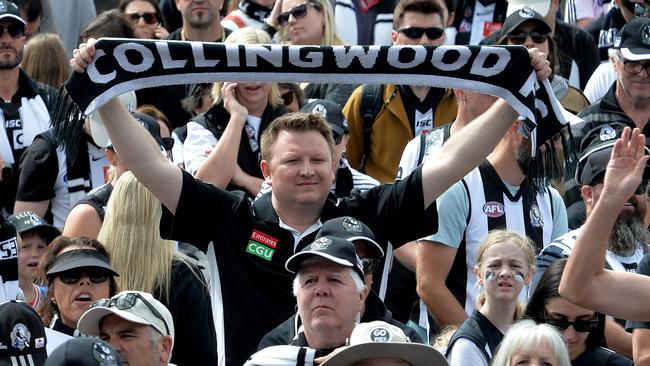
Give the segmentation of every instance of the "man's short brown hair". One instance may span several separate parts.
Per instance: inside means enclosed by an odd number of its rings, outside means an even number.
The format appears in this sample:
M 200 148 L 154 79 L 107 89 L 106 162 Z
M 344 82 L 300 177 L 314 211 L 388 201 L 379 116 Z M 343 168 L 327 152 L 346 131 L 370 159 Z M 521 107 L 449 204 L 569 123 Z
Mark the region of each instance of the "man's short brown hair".
M 331 129 L 329 125 L 321 115 L 297 112 L 295 113 L 289 113 L 277 118 L 266 128 L 261 137 L 261 158 L 266 161 L 270 161 L 272 157 L 271 151 L 276 142 L 281 131 L 300 132 L 307 132 L 314 131 L 319 133 L 326 139 L 331 155 L 333 155 L 335 146 Z
M 405 13 L 410 11 L 425 14 L 439 14 L 443 23 L 443 27 L 445 26 L 447 10 L 443 2 L 439 0 L 401 0 L 396 6 L 394 12 L 393 29 L 397 29 L 400 28 Z

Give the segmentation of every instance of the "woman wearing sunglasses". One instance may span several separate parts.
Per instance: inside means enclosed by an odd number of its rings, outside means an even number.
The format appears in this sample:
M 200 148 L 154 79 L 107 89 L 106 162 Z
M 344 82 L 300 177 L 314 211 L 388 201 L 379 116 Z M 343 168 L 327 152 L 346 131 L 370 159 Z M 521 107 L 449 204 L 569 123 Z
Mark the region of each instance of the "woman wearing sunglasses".
M 604 330 L 605 316 L 588 309 L 575 305 L 560 296 L 558 290 L 560 282 L 567 260 L 561 259 L 555 262 L 546 270 L 532 296 L 524 312 L 524 317 L 532 319 L 540 323 L 546 323 L 555 327 L 561 332 L 568 347 L 572 366 L 603 365 L 633 365 L 632 361 L 603 347 L 605 343 Z
M 110 264 L 110 257 L 104 246 L 96 240 L 85 238 L 68 238 L 64 236 L 60 236 L 50 244 L 48 252 L 41 262 L 40 267 L 41 275 L 47 283 L 47 293 L 45 298 L 40 304 L 37 309 L 45 325 L 64 334 L 75 335 L 79 318 L 96 301 L 100 299 L 113 296 L 117 291 L 117 285 L 114 277 L 120 275 Z
M 577 89 L 569 85 L 567 80 L 556 74 L 555 71 L 558 67 L 558 60 L 556 56 L 558 51 L 551 35 L 551 29 L 544 19 L 540 14 L 529 8 L 523 8 L 509 15 L 504 22 L 502 27 L 500 39 L 498 43 L 502 45 L 522 45 L 529 49 L 536 48 L 548 55 L 553 73 L 549 79 L 557 98 L 565 109 L 575 114 L 580 112 L 590 104 L 585 96 Z
M 165 39 L 170 35 L 161 23 L 161 13 L 157 0 L 121 0 L 118 7 L 126 19 L 132 26 L 136 38 L 145 39 Z
M 267 22 L 272 28 L 264 28 L 272 33 L 277 29 L 280 42 L 289 45 L 312 45 L 335 46 L 344 44 L 342 38 L 338 35 L 334 21 L 332 6 L 330 0 L 277 0 Z M 332 84 L 312 83 L 303 86 L 306 99 L 326 99 L 344 106 L 356 86 L 347 84 Z

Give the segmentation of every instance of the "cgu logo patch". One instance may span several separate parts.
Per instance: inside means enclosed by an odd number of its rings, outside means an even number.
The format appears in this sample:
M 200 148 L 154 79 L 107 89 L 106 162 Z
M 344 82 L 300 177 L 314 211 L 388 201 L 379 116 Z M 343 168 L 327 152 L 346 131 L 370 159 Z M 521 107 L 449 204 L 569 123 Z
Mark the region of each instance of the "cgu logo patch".
M 500 203 L 495 201 L 491 201 L 486 203 L 485 203 L 483 207 L 483 211 L 488 217 L 495 218 L 502 216 L 505 214 L 504 206 Z
M 250 239 L 246 247 L 246 252 L 253 255 L 257 256 L 267 261 L 271 261 L 278 243 L 279 241 L 278 239 L 257 230 L 253 230 L 251 234 Z

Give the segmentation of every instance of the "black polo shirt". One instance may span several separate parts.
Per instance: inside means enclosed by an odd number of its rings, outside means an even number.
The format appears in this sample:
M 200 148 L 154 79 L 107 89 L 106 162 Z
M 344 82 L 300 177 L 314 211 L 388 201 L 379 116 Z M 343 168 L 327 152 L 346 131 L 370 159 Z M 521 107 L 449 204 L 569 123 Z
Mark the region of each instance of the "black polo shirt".
M 296 302 L 291 289 L 293 276 L 284 267 L 286 261 L 294 252 L 294 245 L 298 251 L 314 239 L 315 231 L 303 237 L 300 243 L 295 243 L 293 233 L 281 226 L 268 194 L 251 203 L 242 191 L 229 192 L 195 179 L 184 171 L 182 190 L 175 216 L 163 207 L 163 216 L 161 220 L 161 234 L 167 238 L 193 244 L 205 252 L 209 243 L 213 242 L 219 278 L 212 279 L 221 290 L 212 296 L 222 296 L 213 300 L 218 304 L 217 314 L 223 313 L 223 325 L 216 324 L 218 334 L 222 332 L 226 343 L 219 350 L 225 350 L 226 365 L 240 365 L 255 352 L 260 339 L 269 331 L 295 313 Z M 436 232 L 437 226 L 437 211 L 434 203 L 425 211 L 422 193 L 422 173 L 419 167 L 415 172 L 405 179 L 394 184 L 386 184 L 364 192 L 353 192 L 350 197 L 339 199 L 330 193 L 325 203 L 321 217 L 322 221 L 346 215 L 359 219 L 371 228 L 379 241 L 389 241 L 396 247 Z

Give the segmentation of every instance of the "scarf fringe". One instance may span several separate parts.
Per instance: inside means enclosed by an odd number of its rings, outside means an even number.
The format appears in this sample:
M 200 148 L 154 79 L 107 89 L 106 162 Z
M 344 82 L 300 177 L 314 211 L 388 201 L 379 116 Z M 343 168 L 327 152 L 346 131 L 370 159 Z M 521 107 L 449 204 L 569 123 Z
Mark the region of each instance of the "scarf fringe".
M 81 145 L 85 141 L 83 137 L 84 132 L 83 128 L 85 120 L 85 117 L 79 107 L 74 101 L 64 85 L 60 89 L 60 97 L 54 103 L 52 107 L 52 124 L 53 134 L 57 141 L 59 147 L 63 147 L 67 157 L 73 164 L 76 159 Z

